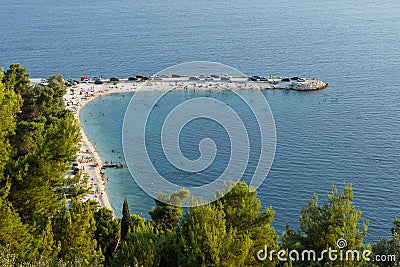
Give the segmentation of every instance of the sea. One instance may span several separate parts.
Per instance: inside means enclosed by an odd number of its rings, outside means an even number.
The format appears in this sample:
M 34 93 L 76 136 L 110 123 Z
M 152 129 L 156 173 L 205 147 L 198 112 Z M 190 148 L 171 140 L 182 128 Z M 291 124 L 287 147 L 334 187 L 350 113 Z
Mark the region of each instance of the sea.
M 262 92 L 271 108 L 275 120 L 277 137 L 276 155 L 268 176 L 257 192 L 264 209 L 271 206 L 275 211 L 274 228 L 281 234 L 287 222 L 296 229 L 301 211 L 316 192 L 324 202 L 334 183 L 340 190 L 344 183 L 352 183 L 354 194 L 353 204 L 363 212 L 362 219 L 370 221 L 366 241 L 376 241 L 383 237 L 390 237 L 394 218 L 400 217 L 400 82 L 400 2 L 396 0 L 380 1 L 362 0 L 358 1 L 308 0 L 299 1 L 279 0 L 218 1 L 204 0 L 128 1 L 124 0 L 48 1 L 12 1 L 0 0 L 0 67 L 7 69 L 10 64 L 18 63 L 27 68 L 32 78 L 44 78 L 60 72 L 66 78 L 78 78 L 82 76 L 128 77 L 134 74 L 151 75 L 176 64 L 191 61 L 212 61 L 229 65 L 249 75 L 274 75 L 308 77 L 317 77 L 330 84 L 322 91 L 303 92 L 272 90 Z M 85 106 L 80 113 L 83 128 L 92 142 L 96 142 L 99 153 L 103 160 L 123 160 L 121 140 L 123 118 L 132 93 L 121 93 L 96 99 Z M 107 193 L 116 216 L 120 216 L 124 197 L 128 199 L 131 211 L 149 218 L 148 210 L 155 205 L 153 200 L 136 185 L 127 168 L 106 170 Z M 215 142 L 225 144 L 219 135 L 214 135 Z M 177 97 L 181 97 L 184 92 L 172 92 Z

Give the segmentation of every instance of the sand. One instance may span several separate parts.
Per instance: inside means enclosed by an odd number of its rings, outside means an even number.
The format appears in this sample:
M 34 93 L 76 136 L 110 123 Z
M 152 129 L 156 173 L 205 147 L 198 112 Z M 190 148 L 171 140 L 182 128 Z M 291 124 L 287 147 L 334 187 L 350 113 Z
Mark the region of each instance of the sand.
M 101 173 L 102 161 L 98 154 L 94 145 L 88 138 L 82 128 L 81 131 L 80 150 L 77 156 L 81 171 L 84 175 L 88 175 L 88 180 L 87 189 L 89 189 L 89 194 L 84 197 L 84 201 L 91 199 L 95 200 L 99 203 L 97 208 L 105 207 L 113 211 L 112 207 L 107 196 L 104 178 Z M 78 121 L 79 121 L 79 112 L 85 105 L 94 99 L 103 95 L 131 91 L 137 86 L 132 84 L 128 85 L 118 85 L 120 86 L 108 85 L 79 84 L 75 86 L 67 88 L 67 92 L 64 96 L 64 101 L 67 109 L 71 110 Z

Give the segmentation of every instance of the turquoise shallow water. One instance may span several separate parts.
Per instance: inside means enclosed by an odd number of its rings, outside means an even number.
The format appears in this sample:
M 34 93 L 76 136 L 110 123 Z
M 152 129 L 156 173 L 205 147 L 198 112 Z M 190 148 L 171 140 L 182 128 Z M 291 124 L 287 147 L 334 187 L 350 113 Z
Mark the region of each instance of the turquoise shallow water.
M 119 93 L 117 94 L 103 96 L 88 103 L 80 112 L 80 119 L 84 130 L 91 142 L 96 142 L 96 147 L 99 154 L 103 161 L 122 161 L 126 167 L 123 157 L 122 142 L 122 126 L 125 110 L 132 96 L 132 93 Z M 154 201 L 145 194 L 134 182 L 127 167 L 122 169 L 104 169 L 105 176 L 110 178 L 106 183 L 107 194 L 111 205 L 117 216 L 121 215 L 123 201 L 125 196 L 129 200 L 131 212 L 140 213 L 147 215 L 149 207 L 152 207 Z M 117 153 L 113 153 L 112 150 L 117 150 Z
M 2 23 L 0 34 L 0 66 L 6 67 L 16 61 L 27 67 L 33 77 L 44 77 L 58 72 L 69 78 L 84 75 L 128 76 L 134 73 L 151 74 L 178 63 L 195 60 L 207 60 L 221 62 L 237 68 L 247 74 L 273 74 L 293 76 L 319 77 L 330 84 L 324 91 L 305 93 L 278 91 L 265 91 L 276 121 L 278 140 L 276 157 L 269 176 L 258 192 L 264 206 L 272 205 L 276 212 L 275 226 L 281 232 L 286 221 L 294 222 L 314 191 L 322 195 L 328 192 L 332 183 L 353 182 L 356 204 L 370 221 L 369 241 L 390 235 L 393 218 L 400 215 L 399 187 L 400 139 L 400 86 L 398 82 L 400 55 L 398 44 L 400 40 L 400 1 L 394 0 L 377 2 L 369 0 L 353 1 L 273 1 L 250 0 L 212 1 L 208 0 L 190 1 L 129 1 L 123 0 L 89 1 L 12 1 L 0 0 L 0 16 Z M 92 102 L 82 110 L 83 125 L 89 137 L 97 142 L 101 156 L 105 159 L 117 159 L 121 155 L 109 153 L 120 146 L 120 123 L 129 97 L 111 96 Z M 111 179 L 106 186 L 113 206 L 118 215 L 124 196 L 127 196 L 134 212 L 144 212 L 154 204 L 141 191 L 127 185 L 132 180 L 124 168 L 118 171 L 108 170 Z

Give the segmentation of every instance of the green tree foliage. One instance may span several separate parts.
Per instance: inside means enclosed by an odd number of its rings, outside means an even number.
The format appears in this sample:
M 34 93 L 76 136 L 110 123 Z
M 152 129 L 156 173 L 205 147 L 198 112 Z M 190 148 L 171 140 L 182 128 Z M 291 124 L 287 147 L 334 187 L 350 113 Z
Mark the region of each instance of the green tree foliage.
M 9 245 L 0 245 L 0 266 L 7 267 L 14 267 L 16 264 L 16 255 L 12 252 L 14 251 L 9 248 Z
M 177 264 L 179 251 L 180 251 L 177 233 L 179 222 L 182 215 L 182 210 L 180 206 L 187 200 L 190 194 L 189 190 L 181 190 L 168 195 L 160 195 L 159 198 L 163 201 L 155 200 L 157 206 L 150 210 L 149 213 L 159 234 L 155 240 L 155 248 L 158 253 L 158 258 L 159 266 L 173 266 Z
M 235 245 L 241 246 L 238 250 L 243 249 L 248 250 L 249 245 L 235 244 L 234 236 L 235 234 L 233 231 L 226 228 L 226 221 L 224 218 L 225 215 L 222 209 L 217 206 L 211 205 L 202 205 L 200 206 L 192 207 L 184 216 L 182 220 L 182 224 L 178 233 L 180 241 L 181 248 L 183 255 L 180 259 L 180 266 L 223 266 L 225 262 L 230 260 L 229 255 L 234 253 Z
M 159 230 L 166 232 L 175 231 L 178 225 L 179 219 L 182 215 L 182 210 L 180 206 L 186 201 L 190 194 L 189 190 L 181 190 L 165 196 L 161 195 L 159 197 L 160 200 L 155 200 L 157 206 L 149 211 L 150 216 L 157 226 Z
M 6 87 L 3 83 L 3 71 L 4 70 L 0 69 L 0 131 L 0 182 L 2 182 L 4 178 L 3 172 L 5 166 L 9 159 L 11 147 L 9 140 L 9 136 L 14 133 L 16 126 L 16 122 L 15 118 L 20 108 L 22 101 L 21 97 L 17 94 L 16 94 L 12 88 Z
M 158 255 L 162 251 L 157 251 L 155 244 L 158 235 L 152 223 L 143 221 L 137 225 L 133 227 L 132 231 L 128 234 L 122 242 L 120 251 L 117 253 L 116 257 L 112 263 L 112 266 L 159 266 L 158 259 Z
M 168 232 L 163 232 L 158 235 L 155 241 L 155 248 L 157 252 L 159 265 L 157 266 L 178 266 L 178 259 L 184 256 L 181 251 L 181 247 L 179 242 L 178 235 L 176 231 L 172 231 Z
M 121 226 L 121 239 L 124 240 L 128 234 L 130 230 L 131 222 L 130 214 L 129 210 L 129 206 L 126 197 L 124 200 L 122 213 Z
M 12 152 L 5 175 L 10 178 L 11 182 L 10 192 L 8 198 L 14 208 L 19 214 L 23 222 L 32 225 L 39 227 L 38 234 L 45 228 L 48 218 L 54 215 L 56 211 L 60 209 L 64 203 L 63 198 L 64 173 L 76 157 L 78 149 L 79 133 L 79 127 L 75 122 L 72 114 L 63 107 L 63 96 L 65 92 L 61 75 L 49 77 L 49 86 L 31 86 L 26 69 L 15 63 L 5 73 L 3 81 L 7 90 L 12 90 L 22 98 L 23 102 L 21 110 L 16 117 L 16 128 L 15 135 L 11 136 Z
M 18 214 L 11 209 L 10 203 L 6 200 L 4 196 L 0 196 L 0 245 L 4 246 L 8 246 L 9 250 L 14 252 L 18 259 L 32 259 L 34 251 L 32 244 L 33 238 L 29 232 L 28 226 L 21 223 L 18 217 Z
M 65 182 L 63 189 L 64 194 L 69 198 L 74 199 L 82 199 L 87 193 L 88 195 L 88 189 L 86 188 L 86 184 L 87 184 L 89 180 L 89 176 L 86 172 L 85 174 L 73 175 L 72 174 L 67 177 L 64 182 Z
M 0 245 L 7 246 L 11 250 L 16 252 L 19 258 L 23 258 L 27 256 L 32 249 L 31 245 L 32 241 L 32 236 L 30 235 L 28 227 L 20 222 L 18 214 L 13 209 L 11 204 L 8 200 L 11 184 L 8 177 L 5 173 L 5 168 L 9 161 L 12 148 L 9 138 L 15 133 L 16 123 L 16 115 L 20 108 L 22 102 L 20 96 L 14 92 L 13 88 L 5 85 L 3 82 L 2 69 L 0 72 L 0 152 Z
M 109 264 L 112 257 L 113 257 L 113 253 L 116 248 L 119 241 L 120 233 L 120 229 L 119 220 L 114 220 L 112 212 L 106 208 L 102 208 L 94 213 L 94 217 L 96 224 L 96 229 L 94 233 L 94 236 L 97 242 L 98 249 L 102 251 L 102 252 L 105 257 L 105 265 Z
M 352 186 L 349 184 L 344 184 L 344 188 L 341 194 L 336 187 L 332 185 L 332 193 L 328 194 L 328 201 L 321 206 L 318 201 L 318 196 L 314 195 L 312 199 L 302 211 L 300 218 L 300 227 L 298 231 L 295 231 L 287 225 L 286 230 L 283 235 L 282 239 L 283 247 L 291 250 L 295 249 L 299 251 L 306 250 L 315 250 L 317 255 L 321 255 L 321 252 L 329 247 L 333 249 L 337 248 L 336 242 L 340 239 L 345 239 L 347 242 L 346 250 L 358 250 L 361 254 L 366 247 L 363 244 L 363 239 L 367 233 L 368 221 L 361 221 L 361 211 L 355 208 L 352 202 L 353 197 Z M 343 262 L 339 261 L 333 262 L 326 258 L 319 262 L 308 261 L 304 262 L 296 262 L 293 266 L 342 266 Z M 348 261 L 345 266 L 358 266 L 361 262 L 352 262 Z
M 392 230 L 393 239 L 394 247 L 395 248 L 393 253 L 390 255 L 395 255 L 396 257 L 396 262 L 397 266 L 400 266 L 400 219 L 395 219 L 394 223 L 395 225 L 395 226 Z
M 279 248 L 277 235 L 271 224 L 274 218 L 274 212 L 271 207 L 261 211 L 261 203 L 259 199 L 257 199 L 257 192 L 254 190 L 249 190 L 248 185 L 244 182 L 239 182 L 234 186 L 230 185 L 231 190 L 221 198 L 216 201 L 214 205 L 219 205 L 225 214 L 226 226 L 229 229 L 234 229 L 238 238 L 243 239 L 249 237 L 251 241 L 251 246 L 245 258 L 245 266 L 260 265 L 261 264 L 257 257 L 257 252 L 266 246 L 271 250 L 278 250 Z M 276 263 L 276 258 L 275 261 L 270 262 L 266 261 L 262 263 L 265 266 L 274 266 Z
M 253 266 L 275 266 L 277 262 L 261 262 L 256 259 L 256 252 L 266 245 L 273 249 L 278 249 L 277 236 L 274 230 L 270 225 L 273 219 L 273 209 L 266 209 L 262 213 L 260 201 L 256 199 L 257 194 L 253 191 L 250 192 L 248 186 L 244 183 L 239 183 L 225 196 L 213 204 L 198 205 L 190 208 L 182 216 L 182 210 L 172 204 L 182 204 L 190 194 L 186 191 L 181 191 L 163 197 L 166 203 L 157 200 L 157 207 L 149 212 L 154 221 L 148 222 L 136 215 L 130 217 L 129 231 L 121 244 L 116 256 L 112 261 L 112 266 Z M 127 202 L 125 202 L 123 208 L 128 214 Z
M 38 259 L 30 261 L 18 262 L 18 258 L 16 254 L 8 247 L 10 246 L 4 246 L 0 245 L 0 266 L 5 267 L 45 267 L 49 266 L 60 267 L 86 267 L 82 260 L 78 259 L 71 261 L 66 261 L 62 259 L 55 261 L 55 262 L 44 257 L 41 257 Z
M 271 249 L 279 249 L 277 236 L 274 230 L 271 226 L 274 214 L 271 208 L 265 210 L 261 212 L 261 204 L 257 197 L 256 191 L 250 190 L 245 182 L 239 182 L 235 186 L 230 185 L 229 192 L 219 199 L 221 193 L 217 193 L 218 200 L 212 204 L 197 206 L 193 207 L 184 215 L 180 224 L 178 233 L 179 239 L 178 239 L 183 255 L 180 259 L 181 266 L 275 266 L 277 261 L 271 261 L 260 262 L 257 258 L 257 252 L 267 246 Z
M 56 242 L 54 236 L 51 219 L 50 221 L 49 219 L 48 221 L 45 228 L 42 232 L 38 239 L 36 239 L 35 245 L 38 249 L 38 256 L 47 260 L 47 261 L 52 263 L 57 262 L 58 256 L 58 254 L 61 248 L 60 243 Z
M 63 178 L 66 172 L 76 158 L 76 154 L 79 148 L 79 125 L 75 120 L 72 113 L 65 109 L 63 98 L 65 91 L 62 75 L 49 77 L 49 86 L 31 85 L 26 69 L 17 64 L 13 64 L 7 71 L 0 73 L 0 223 L 0 246 L 8 251 L 14 263 L 23 266 L 91 266 L 98 264 L 102 260 L 101 253 L 91 248 L 95 242 L 93 238 L 94 225 L 93 212 L 89 212 L 88 208 L 75 208 L 70 212 L 65 209 L 66 199 L 65 194 L 77 198 L 83 194 L 82 188 L 74 186 L 79 176 L 69 181 Z M 72 244 L 81 249 L 82 254 L 77 253 L 73 259 L 69 255 L 70 250 L 65 248 Z M 78 225 L 89 228 L 80 231 Z M 88 242 L 86 251 L 83 239 Z M 83 238 L 85 231 L 88 235 Z
M 128 203 L 125 197 L 123 205 L 123 216 L 121 220 L 121 237 L 118 248 L 114 257 L 110 262 L 112 266 L 159 266 L 159 260 L 160 250 L 158 252 L 155 244 L 159 236 L 158 232 L 153 222 L 150 222 L 139 216 L 134 214 L 130 216 Z
M 81 201 L 73 200 L 69 211 L 63 212 L 57 219 L 57 240 L 61 245 L 61 250 L 58 256 L 68 261 L 73 261 L 79 259 L 83 262 L 84 266 L 98 266 L 103 262 L 104 258 L 97 246 L 97 242 L 95 238 L 96 222 L 94 218 L 94 214 L 97 208 L 97 203 L 90 201 L 83 203 Z
M 12 64 L 6 72 L 3 78 L 3 82 L 6 86 L 7 90 L 11 90 L 15 92 L 17 94 L 21 96 L 24 101 L 25 102 L 29 102 L 31 93 L 30 92 L 31 90 L 30 85 L 29 74 L 27 74 L 27 69 L 20 66 L 20 64 Z M 24 103 L 26 108 L 27 104 L 28 103 Z
M 382 262 L 376 261 L 375 263 L 377 266 L 390 267 L 400 266 L 400 221 L 399 219 L 395 219 L 394 223 L 395 227 L 393 228 L 392 229 L 392 238 L 390 239 L 382 239 L 372 245 L 372 249 L 374 253 L 374 255 L 379 255 L 379 257 L 383 256 L 386 257 L 390 256 L 394 256 L 393 261 L 386 261 Z

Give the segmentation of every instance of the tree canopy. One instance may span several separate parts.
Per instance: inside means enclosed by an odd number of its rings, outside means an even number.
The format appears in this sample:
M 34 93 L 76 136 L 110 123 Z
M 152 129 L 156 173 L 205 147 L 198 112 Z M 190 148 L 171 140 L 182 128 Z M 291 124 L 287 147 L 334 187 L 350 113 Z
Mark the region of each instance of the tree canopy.
M 65 260 L 69 262 L 80 262 L 88 267 L 102 263 L 102 253 L 96 250 L 96 241 L 93 237 L 94 228 L 94 208 L 89 208 L 90 204 L 82 204 L 79 199 L 81 187 L 73 188 L 64 177 L 67 171 L 75 160 L 79 147 L 80 128 L 72 113 L 65 109 L 63 99 L 65 88 L 62 75 L 50 76 L 48 86 L 31 85 L 26 69 L 17 64 L 13 64 L 7 71 L 0 73 L 0 212 L 0 246 L 6 251 L 13 255 L 12 260 L 16 263 L 39 261 L 51 265 Z M 66 209 L 66 197 L 73 198 L 73 204 L 70 211 Z M 69 188 L 75 193 L 70 196 Z

